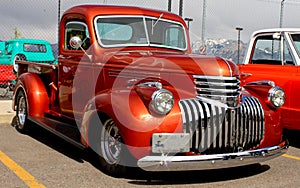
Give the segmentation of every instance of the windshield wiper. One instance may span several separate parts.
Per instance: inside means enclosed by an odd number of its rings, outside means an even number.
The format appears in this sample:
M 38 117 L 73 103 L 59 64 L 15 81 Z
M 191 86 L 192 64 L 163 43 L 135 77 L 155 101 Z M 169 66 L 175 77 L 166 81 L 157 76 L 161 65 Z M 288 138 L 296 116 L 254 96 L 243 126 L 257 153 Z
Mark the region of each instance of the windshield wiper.
M 152 19 L 151 35 L 153 35 L 154 28 L 160 19 L 162 18 L 163 14 L 162 12 L 159 17 L 155 22 L 154 24 Z

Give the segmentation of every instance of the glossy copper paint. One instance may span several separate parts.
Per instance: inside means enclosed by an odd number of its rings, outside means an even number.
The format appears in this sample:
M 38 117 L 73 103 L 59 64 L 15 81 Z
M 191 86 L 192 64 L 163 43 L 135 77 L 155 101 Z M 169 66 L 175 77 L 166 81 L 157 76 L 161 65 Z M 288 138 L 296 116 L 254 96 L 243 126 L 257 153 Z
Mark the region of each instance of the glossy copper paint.
M 25 86 L 20 83 L 30 94 L 29 114 L 33 116 L 43 116 L 43 111 L 61 117 L 75 118 L 81 122 L 82 134 L 86 136 L 87 140 L 82 140 L 83 144 L 88 145 L 88 139 L 89 119 L 98 112 L 104 113 L 115 121 L 124 141 L 133 155 L 139 158 L 150 154 L 152 133 L 165 133 L 182 132 L 182 121 L 178 101 L 182 99 L 195 98 L 195 88 L 192 75 L 223 76 L 239 76 L 239 72 L 235 64 L 220 58 L 191 55 L 190 45 L 185 51 L 148 47 L 103 48 L 98 44 L 93 26 L 95 17 L 99 15 L 145 15 L 159 18 L 162 12 L 154 10 L 131 7 L 91 6 L 85 5 L 68 9 L 62 18 L 60 28 L 60 37 L 59 56 L 57 69 L 53 69 L 56 74 L 50 71 L 50 67 L 43 67 L 52 73 L 46 78 L 57 86 L 58 92 L 51 89 L 46 90 L 44 84 L 35 76 L 26 73 L 20 76 Z M 174 108 L 165 116 L 153 115 L 147 108 L 149 97 L 141 98 L 140 95 L 149 96 L 148 90 L 136 89 L 137 84 L 150 81 L 154 82 L 159 81 L 164 87 L 173 93 L 175 100 Z M 93 55 L 90 59 L 80 50 L 64 50 L 64 40 L 65 23 L 70 20 L 80 20 L 85 22 L 89 28 L 92 47 L 85 52 Z M 259 147 L 277 145 L 281 139 L 281 132 L 278 112 L 271 110 L 265 105 L 266 110 L 266 125 L 265 139 Z M 163 18 L 170 19 L 182 23 L 187 31 L 186 25 L 180 17 L 171 13 L 163 12 Z M 265 99 L 256 95 L 263 103 Z M 43 106 L 42 110 L 37 110 L 37 106 Z M 250 95 L 245 90 L 243 95 Z
M 28 113 L 29 116 L 36 117 L 43 117 L 44 113 L 48 111 L 49 102 L 49 98 L 46 90 L 45 89 L 44 84 L 38 76 L 37 74 L 29 73 L 24 73 L 18 80 L 16 86 L 17 90 L 23 88 L 26 92 L 25 94 L 27 99 Z

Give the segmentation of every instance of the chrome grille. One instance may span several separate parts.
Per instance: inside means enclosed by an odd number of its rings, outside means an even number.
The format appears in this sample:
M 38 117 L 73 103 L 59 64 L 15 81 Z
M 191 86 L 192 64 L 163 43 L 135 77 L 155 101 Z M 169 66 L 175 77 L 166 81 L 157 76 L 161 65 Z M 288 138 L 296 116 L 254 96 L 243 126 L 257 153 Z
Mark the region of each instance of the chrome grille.
M 241 88 L 239 79 L 236 77 L 229 77 L 213 76 L 209 76 L 193 75 L 194 81 L 196 88 L 196 95 L 201 97 L 205 97 L 217 100 L 221 102 L 226 104 L 231 107 L 234 107 L 238 105 L 239 97 Z
M 233 152 L 246 150 L 255 147 L 260 143 L 264 136 L 264 115 L 262 107 L 257 98 L 251 97 L 242 97 L 242 104 L 237 108 L 227 108 L 223 106 L 217 106 L 213 104 L 202 101 L 199 99 L 193 99 L 181 100 L 179 104 L 182 114 L 184 133 L 190 133 L 191 151 L 203 154 L 225 152 Z

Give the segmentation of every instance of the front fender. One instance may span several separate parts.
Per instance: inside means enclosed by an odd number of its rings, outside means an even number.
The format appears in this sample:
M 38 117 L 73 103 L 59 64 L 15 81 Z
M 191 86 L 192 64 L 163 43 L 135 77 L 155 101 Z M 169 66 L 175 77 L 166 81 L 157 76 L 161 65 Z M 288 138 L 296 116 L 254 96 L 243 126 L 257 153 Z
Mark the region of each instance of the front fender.
M 135 90 L 121 90 L 119 91 L 110 91 L 97 95 L 94 99 L 90 100 L 86 106 L 81 128 L 80 129 L 84 140 L 83 143 L 88 146 L 89 145 L 88 138 L 89 127 L 91 123 L 90 122 L 94 115 L 99 114 L 105 114 L 105 116 L 113 119 L 118 127 L 124 142 L 133 155 L 138 158 L 147 155 L 150 151 L 152 134 L 164 132 L 165 133 L 182 132 L 182 124 L 179 106 L 176 103 L 170 113 L 164 116 L 155 116 L 149 112 L 148 108 Z
M 275 83 L 273 81 L 267 80 L 263 80 L 261 81 L 249 82 L 243 86 L 247 91 L 253 95 L 258 96 L 263 99 L 264 99 L 264 102 L 267 102 L 268 98 L 268 93 L 271 88 L 275 86 Z
M 20 91 L 24 91 L 27 100 L 28 114 L 29 116 L 34 117 L 43 117 L 45 112 L 49 110 L 49 98 L 45 87 L 42 81 L 37 74 L 31 73 L 25 73 L 21 75 L 20 75 L 16 84 L 15 91 L 14 89 L 14 93 L 13 106 L 15 111 L 16 109 L 16 103 L 17 97 L 16 97 Z
M 262 106 L 264 110 L 265 124 L 265 135 L 264 139 L 261 144 L 261 147 L 265 147 L 278 144 L 281 141 L 282 137 L 281 113 L 281 108 L 274 108 L 274 107 L 270 105 L 270 103 L 268 99 L 269 95 L 269 92 L 271 88 L 275 87 L 275 83 L 271 81 L 267 80 L 263 80 L 265 81 L 250 82 L 243 86 L 245 90 L 244 89 L 244 93 L 248 93 L 253 96 L 254 96 L 259 99 Z

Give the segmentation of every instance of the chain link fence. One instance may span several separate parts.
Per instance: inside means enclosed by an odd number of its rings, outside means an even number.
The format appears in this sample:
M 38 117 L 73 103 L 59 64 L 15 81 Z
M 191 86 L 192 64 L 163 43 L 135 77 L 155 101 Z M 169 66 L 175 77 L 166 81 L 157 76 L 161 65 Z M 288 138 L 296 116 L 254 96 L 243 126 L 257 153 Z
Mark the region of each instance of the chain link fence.
M 7 46 L 5 41 L 9 41 L 15 38 L 42 39 L 50 42 L 53 47 L 57 47 L 59 17 L 63 14 L 64 11 L 73 6 L 80 4 L 99 4 L 130 5 L 164 10 L 166 11 L 170 10 L 174 13 L 181 14 L 183 18 L 190 20 L 188 23 L 190 30 L 191 41 L 196 49 L 203 44 L 203 39 L 205 39 L 204 43 L 207 47 L 207 54 L 220 56 L 237 62 L 237 35 L 236 26 L 245 26 L 241 36 L 244 41 L 249 39 L 250 34 L 255 30 L 260 29 L 261 26 L 256 26 L 255 23 L 264 23 L 264 28 L 277 27 L 279 22 L 279 16 L 280 0 L 257 0 L 253 1 L 239 0 L 218 1 L 218 0 L 159 0 L 57 0 L 48 1 L 44 0 L 11 0 L 9 1 L 0 1 L 1 28 L 0 33 L 0 88 L 7 88 L 11 82 L 15 77 L 12 66 L 14 58 L 7 51 Z M 295 1 L 286 4 L 285 8 L 287 15 L 283 25 L 290 26 L 285 22 L 292 17 L 288 13 L 294 8 L 299 8 L 299 3 Z M 246 43 L 242 42 L 240 50 L 240 59 L 242 59 L 246 48 Z M 54 48 L 54 55 L 57 56 L 57 48 Z M 253 15 L 247 17 L 243 15 Z M 206 5 L 204 10 L 204 1 Z M 294 13 L 292 16 L 297 17 Z M 268 15 L 264 14 L 268 11 Z M 179 8 L 182 4 L 182 9 Z M 202 13 L 205 9 L 205 14 Z M 255 20 L 257 16 L 259 19 Z M 254 6 L 248 6 L 254 4 Z
M 15 59 L 20 59 L 17 55 L 26 53 L 25 48 L 21 47 L 23 45 L 25 39 L 44 40 L 50 42 L 53 48 L 53 53 L 56 58 L 57 55 L 58 25 L 59 19 L 65 10 L 73 6 L 80 4 L 104 4 L 123 5 L 127 5 L 159 9 L 167 11 L 169 9 L 178 14 L 179 10 L 179 3 L 184 2 L 181 0 L 173 0 L 169 2 L 168 0 L 153 0 L 149 1 L 133 0 L 92 0 L 88 1 L 82 0 L 59 0 L 55 1 L 23 0 L 22 1 L 16 0 L 12 0 L 8 1 L 2 1 L 0 4 L 1 28 L 0 35 L 0 89 L 6 89 L 1 91 L 0 92 L 0 96 L 5 95 L 10 88 L 16 78 L 16 76 L 13 70 L 13 66 Z M 182 3 L 183 7 L 182 13 L 184 14 L 184 6 L 187 4 L 200 7 L 200 1 L 190 1 Z M 17 38 L 22 40 L 18 41 L 13 41 Z M 26 59 L 26 55 L 23 55 L 22 59 Z

